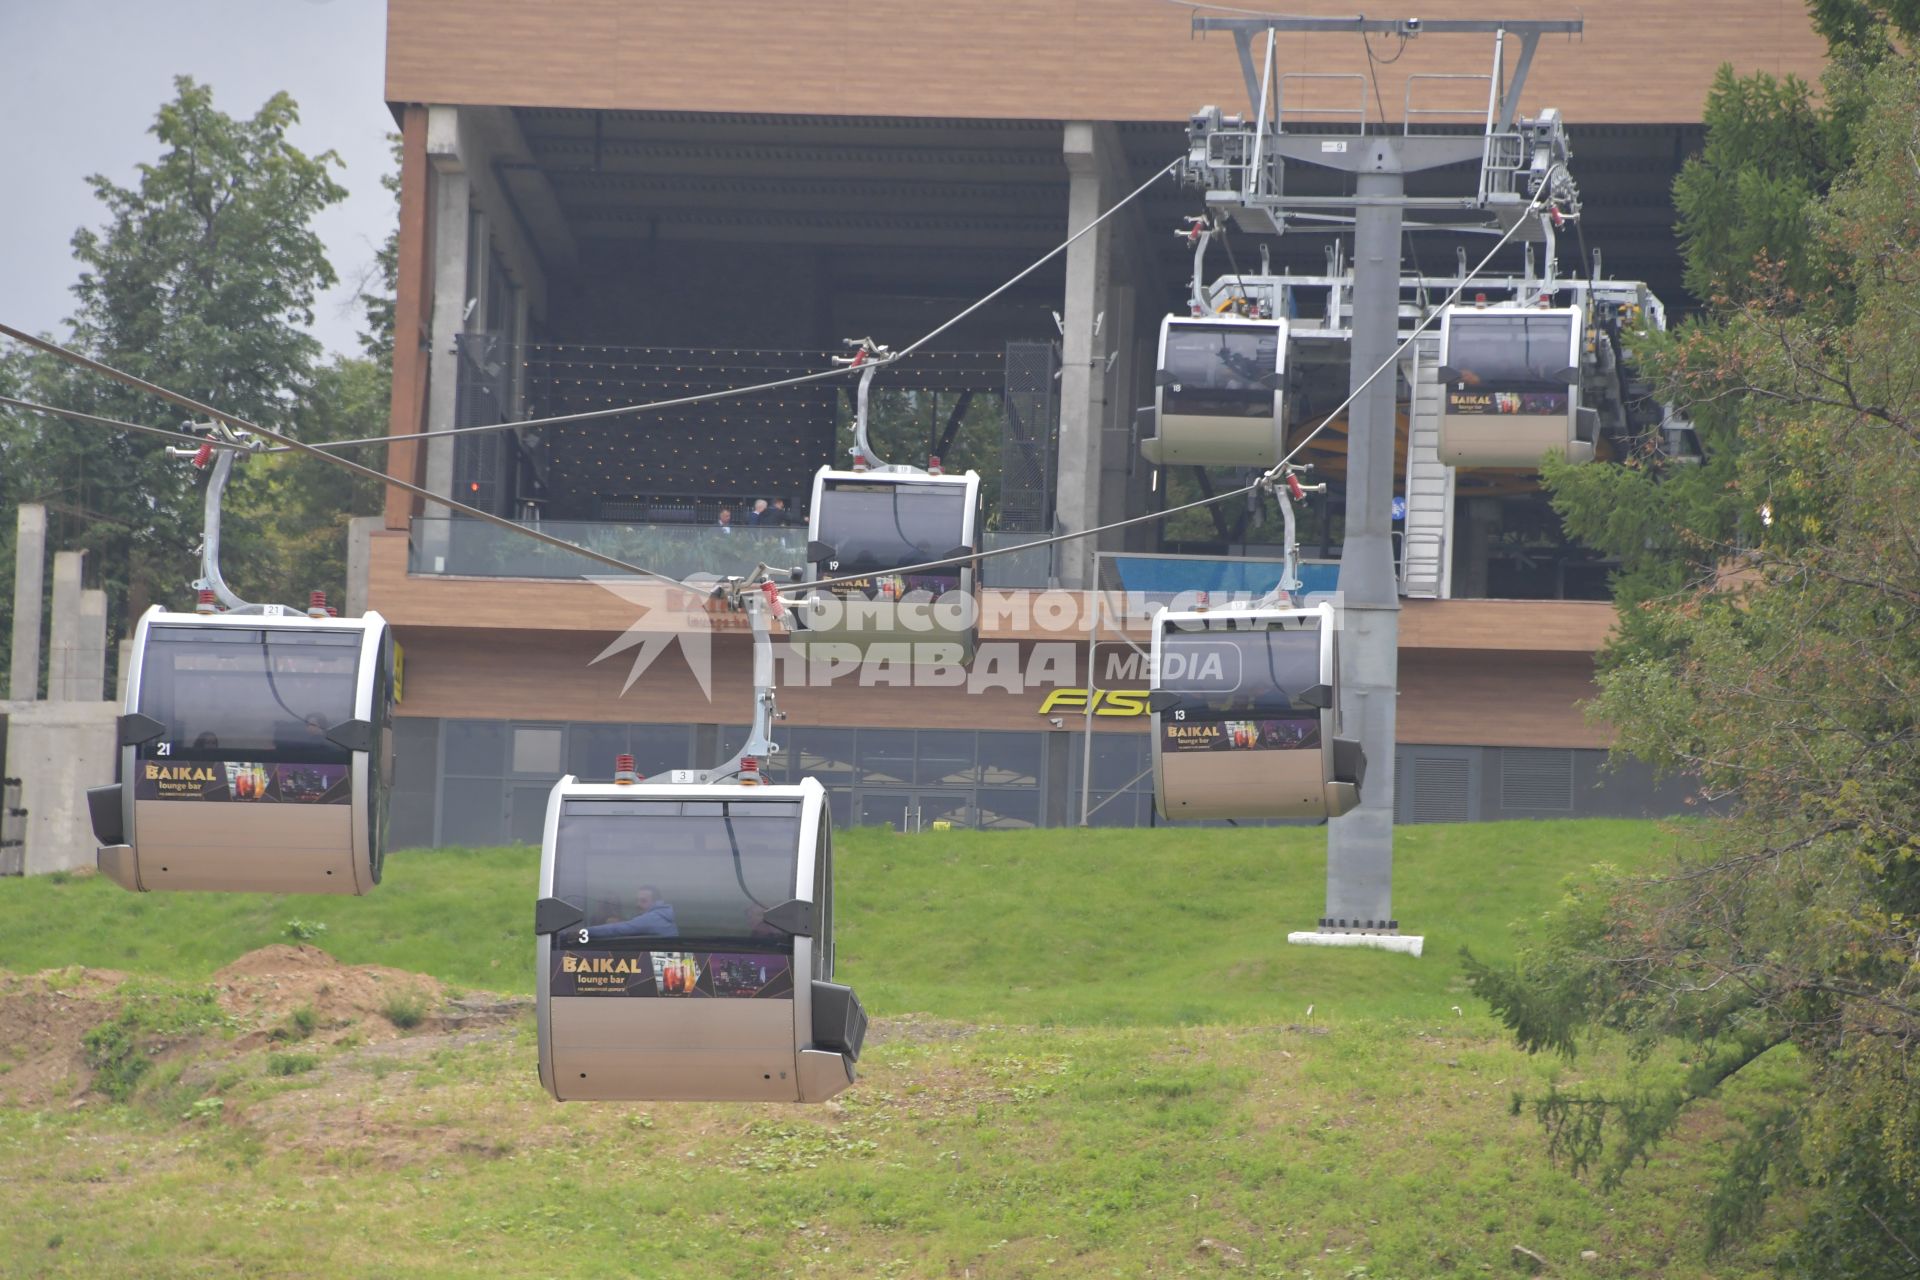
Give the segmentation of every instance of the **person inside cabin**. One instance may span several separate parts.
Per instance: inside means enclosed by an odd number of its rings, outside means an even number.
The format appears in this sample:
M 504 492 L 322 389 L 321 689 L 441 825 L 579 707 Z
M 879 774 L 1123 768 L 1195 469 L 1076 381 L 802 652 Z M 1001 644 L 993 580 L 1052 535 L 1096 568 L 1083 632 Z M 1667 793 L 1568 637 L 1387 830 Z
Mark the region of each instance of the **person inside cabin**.
M 723 530 L 730 533 L 732 529 L 732 513 L 730 508 L 722 507 L 718 513 L 717 526 Z
M 642 884 L 635 893 L 634 912 L 628 919 L 590 927 L 590 941 L 638 937 L 672 937 L 678 934 L 673 905 L 663 900 L 656 886 Z

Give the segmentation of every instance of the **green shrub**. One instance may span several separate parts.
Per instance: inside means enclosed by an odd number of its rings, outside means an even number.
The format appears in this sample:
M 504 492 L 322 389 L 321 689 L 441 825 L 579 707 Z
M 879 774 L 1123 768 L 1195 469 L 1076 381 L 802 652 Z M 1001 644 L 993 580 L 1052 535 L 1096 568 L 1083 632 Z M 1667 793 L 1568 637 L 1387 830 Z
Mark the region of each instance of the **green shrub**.
M 301 1074 L 314 1070 L 319 1065 L 319 1056 L 312 1053 L 297 1052 L 295 1053 L 270 1053 L 267 1059 L 267 1071 L 269 1075 L 283 1077 Z
M 419 991 L 410 989 L 389 993 L 381 1007 L 381 1013 L 394 1027 L 405 1030 L 418 1026 L 426 1017 L 430 1010 L 430 1003 L 427 997 Z
M 85 1034 L 83 1041 L 84 1058 L 95 1073 L 94 1087 L 113 1100 L 125 1102 L 152 1065 L 152 1058 L 169 1046 L 197 1033 L 226 1025 L 227 1018 L 218 1006 L 213 989 L 180 987 L 166 984 L 129 982 L 118 991 L 120 1007 L 114 1015 Z
M 302 1004 L 289 1011 L 284 1023 L 269 1034 L 272 1039 L 282 1041 L 304 1040 L 310 1037 L 319 1026 L 318 1012 L 309 1004 Z
M 286 936 L 300 942 L 313 942 L 325 934 L 328 928 L 327 924 L 323 922 L 292 919 L 285 922 L 284 931 Z

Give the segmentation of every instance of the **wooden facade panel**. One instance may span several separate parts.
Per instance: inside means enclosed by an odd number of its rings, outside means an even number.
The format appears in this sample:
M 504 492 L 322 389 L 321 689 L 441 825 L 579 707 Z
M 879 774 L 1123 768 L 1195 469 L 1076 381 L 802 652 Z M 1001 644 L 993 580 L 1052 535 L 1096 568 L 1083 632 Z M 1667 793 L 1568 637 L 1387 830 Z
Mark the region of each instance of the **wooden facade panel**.
M 446 718 L 623 723 L 745 723 L 750 719 L 751 641 L 745 636 L 715 637 L 712 647 L 712 697 L 709 701 L 678 651 L 663 655 L 623 693 L 633 662 L 626 652 L 594 662 L 615 634 L 455 631 L 401 627 L 396 632 L 405 654 L 403 715 Z M 1055 685 L 1026 689 L 908 686 L 904 671 L 897 682 L 842 676 L 829 686 L 808 688 L 782 679 L 778 700 L 791 725 L 1034 730 L 1051 728 L 1041 706 Z M 1104 731 L 1140 731 L 1145 719 L 1096 715 L 1095 728 Z M 1081 677 L 1069 654 L 1054 669 L 1068 687 Z M 1076 711 L 1058 712 L 1067 730 L 1079 731 L 1084 720 Z
M 625 652 L 594 662 L 613 635 L 402 628 L 397 632 L 406 654 L 404 716 L 621 723 L 744 723 L 749 719 L 750 643 L 745 636 L 716 637 L 713 646 L 712 699 L 705 696 L 679 653 L 664 655 L 624 692 L 632 661 Z M 1409 651 L 1401 655 L 1398 741 L 1412 744 L 1605 748 L 1613 737 L 1608 726 L 1587 723 L 1580 705 L 1594 694 L 1592 661 L 1582 656 Z M 1086 683 L 1077 651 L 1051 669 L 1048 682 L 1029 689 L 934 687 L 843 677 L 824 687 L 801 687 L 784 676 L 779 700 L 791 726 L 902 727 L 1080 732 L 1085 722 L 1075 703 L 1045 707 L 1049 692 Z M 1096 731 L 1145 732 L 1146 717 L 1095 716 Z M 1037 671 L 1032 646 L 1022 646 L 1022 670 Z
M 1595 695 L 1592 659 L 1581 655 L 1404 651 L 1400 654 L 1397 741 L 1407 744 L 1606 748 L 1614 737 L 1608 725 L 1587 723 L 1581 704 Z
M 583 581 L 409 576 L 407 572 L 408 535 L 387 531 L 371 538 L 369 604 L 396 625 L 435 628 L 482 628 L 505 621 L 518 630 L 591 631 L 614 635 L 624 630 L 638 617 L 637 607 L 615 594 Z M 1400 623 L 1400 648 L 1591 655 L 1603 644 L 1614 625 L 1614 606 L 1605 602 L 1567 601 L 1412 600 L 1403 602 Z M 983 638 L 998 640 L 1083 640 L 1085 596 L 1073 590 L 986 592 Z M 744 627 L 743 618 L 722 618 L 715 621 L 720 629 Z M 1144 641 L 1147 628 L 1134 625 L 1127 634 Z M 1103 621 L 1102 639 L 1119 635 Z
M 781 0 L 739 0 L 724 6 L 637 4 L 629 0 L 389 0 L 387 95 L 389 101 L 671 111 L 1005 119 L 1178 121 L 1206 101 L 1241 110 L 1245 94 L 1231 37 L 1189 38 L 1189 10 L 1160 0 L 985 0 L 937 5 L 917 0 L 849 15 Z M 1571 123 L 1697 123 L 1716 67 L 1817 77 L 1825 54 L 1801 0 L 1739 0 L 1714 6 L 1708 22 L 1699 8 L 1665 0 L 1619 0 L 1610 6 L 1530 11 L 1529 17 L 1585 16 L 1584 38 L 1543 38 L 1523 106 L 1558 106 Z M 1377 69 L 1388 115 L 1400 118 L 1408 75 L 1476 70 L 1491 63 L 1490 37 L 1429 35 L 1410 42 L 1403 57 Z M 1365 71 L 1368 59 L 1357 34 L 1292 37 L 1283 44 L 1282 71 Z M 1418 8 L 1425 19 L 1487 16 L 1485 0 L 1430 0 Z M 1285 6 L 1295 13 L 1350 14 L 1353 6 L 1320 2 Z M 1376 57 L 1393 58 L 1396 41 L 1376 37 Z
M 1400 648 L 1423 649 L 1554 652 L 1590 655 L 1602 647 L 1615 626 L 1616 610 L 1609 601 L 1580 601 L 1453 599 L 1449 600 L 1403 600 L 1400 621 Z

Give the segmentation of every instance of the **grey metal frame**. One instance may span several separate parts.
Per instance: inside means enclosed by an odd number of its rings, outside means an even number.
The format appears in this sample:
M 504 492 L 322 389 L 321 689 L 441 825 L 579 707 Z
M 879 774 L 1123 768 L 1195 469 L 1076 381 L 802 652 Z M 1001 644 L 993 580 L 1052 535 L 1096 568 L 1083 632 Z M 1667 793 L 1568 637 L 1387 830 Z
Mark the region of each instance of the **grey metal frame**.
M 800 801 L 801 807 L 800 839 L 794 871 L 793 898 L 814 905 L 815 936 L 794 938 L 791 1045 L 793 1102 L 823 1102 L 852 1084 L 854 1063 L 837 1052 L 813 1048 L 811 980 L 833 980 L 831 826 L 824 788 L 812 778 L 790 786 L 583 783 L 569 774 L 552 788 L 545 822 L 537 897 L 553 897 L 559 821 L 563 804 L 569 799 L 729 801 L 739 803 Z M 555 1072 L 551 981 L 552 935 L 539 934 L 536 943 L 536 1012 L 539 1075 L 543 1086 L 556 1100 L 568 1101 Z M 816 861 L 823 855 L 828 859 L 824 901 L 815 901 Z M 726 1017 L 729 1001 L 706 1001 L 714 1017 Z M 675 1100 L 696 1100 L 678 1090 L 670 1095 Z M 828 1067 L 844 1070 L 844 1080 L 837 1080 Z M 654 1096 L 636 1092 L 635 1101 Z M 711 1100 L 730 1100 L 716 1092 Z M 605 997 L 562 997 L 595 1000 Z
M 1582 341 L 1586 330 L 1586 310 L 1583 306 L 1549 307 L 1517 305 L 1455 305 L 1447 308 L 1441 319 L 1440 364 L 1450 365 L 1456 321 L 1472 319 L 1562 317 L 1570 322 L 1566 366 L 1577 371 L 1581 366 Z M 1531 449 L 1524 439 L 1504 452 L 1496 453 L 1479 442 L 1462 441 L 1460 430 L 1469 425 L 1485 425 L 1481 415 L 1448 414 L 1443 398 L 1440 420 L 1440 459 L 1457 467 L 1534 467 L 1547 448 Z M 1582 398 L 1578 373 L 1567 387 L 1568 397 L 1560 456 L 1575 462 L 1592 461 L 1595 442 L 1578 438 Z M 1552 415 L 1512 415 L 1501 425 L 1499 415 L 1484 416 L 1516 433 L 1535 427 Z
M 1186 625 L 1200 630 L 1223 623 L 1252 623 L 1260 627 L 1295 629 L 1311 624 L 1319 635 L 1319 681 L 1336 694 L 1330 705 L 1319 710 L 1322 813 L 1328 817 L 1340 817 L 1359 803 L 1359 788 L 1336 777 L 1334 738 L 1340 734 L 1339 671 L 1336 641 L 1337 615 L 1331 603 L 1324 602 L 1305 608 L 1235 608 L 1202 612 L 1157 611 L 1152 626 L 1150 669 L 1157 689 L 1166 633 L 1171 628 Z M 1162 744 L 1163 712 L 1151 712 L 1151 744 L 1155 805 L 1165 819 L 1236 817 L 1284 817 L 1313 816 L 1287 812 L 1205 811 L 1190 813 L 1174 813 L 1169 803 Z
M 373 701 L 389 633 L 388 623 L 375 611 L 358 618 L 310 618 L 282 611 L 282 606 L 257 606 L 259 613 L 217 615 L 171 614 L 156 604 L 144 614 L 137 625 L 126 680 L 125 714 L 135 714 L 139 709 L 149 631 L 156 624 L 207 630 L 230 628 L 300 632 L 333 631 L 356 632 L 362 635 L 354 699 L 354 716 L 375 726 L 373 751 L 352 751 L 349 768 L 351 845 L 347 851 L 349 878 L 335 888 L 319 885 L 301 891 L 365 894 L 378 882 L 369 835 L 373 785 L 389 785 L 373 759 L 387 746 Z M 120 745 L 120 760 L 123 845 L 102 847 L 96 855 L 101 872 L 126 888 L 144 892 L 166 886 L 150 884 L 141 872 L 136 802 L 137 746 Z M 265 884 L 242 882 L 225 887 L 233 891 L 288 891 L 282 881 Z M 192 801 L 168 801 L 182 808 L 196 804 Z M 289 806 L 288 818 L 298 816 L 299 808 Z
M 1156 465 L 1190 465 L 1201 466 L 1244 465 L 1273 466 L 1284 453 L 1286 428 L 1284 385 L 1290 337 L 1290 324 L 1282 317 L 1260 319 L 1225 315 L 1191 316 L 1169 315 L 1162 320 L 1157 350 L 1154 413 L 1156 436 L 1141 443 L 1141 455 Z M 1175 331 L 1204 328 L 1239 328 L 1274 332 L 1277 337 L 1270 417 L 1265 420 L 1272 431 L 1266 447 L 1257 452 L 1236 450 L 1232 445 L 1196 449 L 1193 443 L 1178 444 L 1177 439 L 1252 420 L 1199 415 L 1175 415 L 1170 424 L 1165 405 L 1169 381 L 1166 375 L 1168 340 Z
M 964 486 L 962 532 L 956 545 L 979 551 L 980 475 L 972 470 L 959 475 L 936 475 L 911 467 L 886 467 L 864 471 L 845 471 L 823 466 L 814 476 L 808 527 L 809 543 L 820 542 L 823 493 L 829 481 L 956 487 Z M 789 642 L 805 652 L 811 644 L 856 645 L 864 658 L 870 645 L 911 643 L 917 661 L 923 646 L 958 640 L 963 645 L 964 661 L 971 661 L 978 642 L 977 610 L 973 626 L 963 635 L 953 637 L 930 628 L 910 628 L 899 621 L 898 607 L 891 611 L 895 625 L 883 628 L 809 630 L 804 624 L 814 593 L 795 600 L 790 616 Z M 976 600 L 979 584 L 978 561 L 968 561 L 959 565 L 959 593 Z M 817 567 L 810 560 L 803 570 L 803 584 L 820 580 Z

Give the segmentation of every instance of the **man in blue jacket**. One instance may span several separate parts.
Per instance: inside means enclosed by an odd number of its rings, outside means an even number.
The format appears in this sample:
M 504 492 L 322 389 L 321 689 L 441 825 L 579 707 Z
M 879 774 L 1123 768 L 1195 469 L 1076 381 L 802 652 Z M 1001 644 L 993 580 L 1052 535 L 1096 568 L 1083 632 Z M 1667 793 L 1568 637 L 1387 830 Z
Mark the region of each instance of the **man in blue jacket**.
M 628 919 L 614 923 L 594 926 L 590 930 L 590 940 L 594 942 L 617 938 L 642 937 L 669 937 L 678 936 L 673 905 L 662 901 L 657 887 L 645 884 L 637 889 L 635 914 Z

